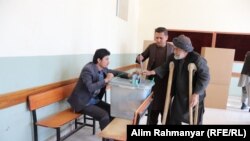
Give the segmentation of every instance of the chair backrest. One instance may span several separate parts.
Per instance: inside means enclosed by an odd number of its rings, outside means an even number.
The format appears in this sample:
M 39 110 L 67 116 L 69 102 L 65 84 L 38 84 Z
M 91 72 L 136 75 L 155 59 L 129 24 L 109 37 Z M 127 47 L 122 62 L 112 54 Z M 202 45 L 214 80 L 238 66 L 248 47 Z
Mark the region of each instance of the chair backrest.
M 139 122 L 141 118 L 144 114 L 148 108 L 151 103 L 153 99 L 152 97 L 153 93 L 151 93 L 143 102 L 137 109 L 134 114 L 134 116 L 133 121 L 127 119 L 119 118 L 115 118 L 99 133 L 99 137 L 100 136 L 106 139 L 112 139 L 122 141 L 126 141 L 127 139 L 127 125 L 135 125 L 139 124 Z
M 29 96 L 28 99 L 28 105 L 30 110 L 32 111 L 40 108 L 51 104 L 62 100 L 68 97 L 72 92 L 76 84 L 77 83 L 72 83 L 74 84 L 71 84 L 63 86 L 50 90 Z
M 151 103 L 153 99 L 153 91 L 143 102 L 138 108 L 135 112 L 134 114 L 133 125 L 138 125 L 142 116 L 144 115 Z

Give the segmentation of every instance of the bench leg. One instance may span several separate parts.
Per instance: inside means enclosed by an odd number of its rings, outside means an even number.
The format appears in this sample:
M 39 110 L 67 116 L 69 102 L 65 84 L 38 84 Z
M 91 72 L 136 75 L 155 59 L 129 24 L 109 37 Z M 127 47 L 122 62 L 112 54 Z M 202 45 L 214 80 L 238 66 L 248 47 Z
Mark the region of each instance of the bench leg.
M 86 124 L 86 115 L 84 113 L 83 117 L 84 115 L 84 124 Z
M 76 118 L 75 120 L 75 129 L 77 129 L 77 123 L 78 125 L 77 121 L 78 122 Z
M 88 116 L 84 114 L 83 116 L 84 124 L 88 126 L 93 127 L 93 135 L 95 135 L 95 134 L 96 120 L 92 117 L 86 117 Z M 91 124 L 87 124 L 87 119 L 92 120 L 92 126 Z
M 60 132 L 60 128 L 56 128 L 57 140 L 58 141 L 60 141 L 60 136 L 61 138 Z
M 37 141 L 38 141 L 38 135 L 37 126 L 38 125 L 34 124 L 34 140 Z
M 93 117 L 93 135 L 95 135 L 95 134 L 96 129 L 95 131 L 96 124 L 95 120 L 96 121 Z

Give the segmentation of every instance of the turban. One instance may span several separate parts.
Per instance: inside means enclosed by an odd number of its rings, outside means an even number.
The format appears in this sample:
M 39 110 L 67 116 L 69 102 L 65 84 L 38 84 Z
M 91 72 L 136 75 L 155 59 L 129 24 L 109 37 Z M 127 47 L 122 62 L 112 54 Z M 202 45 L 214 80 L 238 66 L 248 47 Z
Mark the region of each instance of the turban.
M 177 37 L 173 38 L 173 43 L 176 47 L 181 49 L 187 52 L 192 52 L 193 50 L 193 48 L 190 38 L 184 35 L 180 35 Z

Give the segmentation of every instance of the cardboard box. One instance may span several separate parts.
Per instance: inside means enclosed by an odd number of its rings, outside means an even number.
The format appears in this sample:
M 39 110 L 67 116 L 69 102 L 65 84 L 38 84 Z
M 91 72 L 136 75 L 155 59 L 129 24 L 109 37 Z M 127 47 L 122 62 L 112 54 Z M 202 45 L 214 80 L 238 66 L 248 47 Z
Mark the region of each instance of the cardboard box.
M 208 47 L 203 47 L 202 50 L 201 54 L 207 61 L 209 69 L 210 75 L 210 82 L 206 91 L 207 96 L 205 100 L 205 107 L 214 108 L 226 109 L 229 90 L 232 74 L 232 70 L 234 59 L 235 49 L 214 48 Z

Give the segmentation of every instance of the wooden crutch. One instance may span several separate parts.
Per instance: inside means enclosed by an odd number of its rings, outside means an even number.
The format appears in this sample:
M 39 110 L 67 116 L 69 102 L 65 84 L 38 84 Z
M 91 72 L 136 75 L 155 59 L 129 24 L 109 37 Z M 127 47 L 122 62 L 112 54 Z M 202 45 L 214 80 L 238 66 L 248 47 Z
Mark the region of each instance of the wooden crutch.
M 169 65 L 169 73 L 168 82 L 166 96 L 163 115 L 162 122 L 163 126 L 164 125 L 166 124 L 166 120 L 167 116 L 170 103 L 170 94 L 172 85 L 173 73 L 174 67 L 174 63 L 171 61 Z
M 189 76 L 189 101 L 190 101 L 193 91 L 193 74 L 197 69 L 196 65 L 194 63 L 190 63 L 188 66 Z M 198 103 L 195 107 L 195 116 L 193 121 L 193 108 L 189 106 L 189 115 L 190 125 L 194 125 L 193 124 L 197 125 L 198 123 L 198 115 L 199 101 Z

